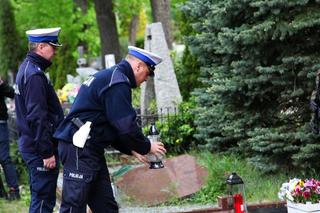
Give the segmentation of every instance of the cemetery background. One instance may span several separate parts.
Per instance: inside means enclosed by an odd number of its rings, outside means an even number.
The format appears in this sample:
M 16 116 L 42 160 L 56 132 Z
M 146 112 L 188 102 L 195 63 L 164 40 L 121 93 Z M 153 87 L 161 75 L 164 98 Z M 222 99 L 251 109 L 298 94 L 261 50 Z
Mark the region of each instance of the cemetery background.
M 277 200 L 276 193 L 280 185 L 290 176 L 309 177 L 316 177 L 319 165 L 319 136 L 311 133 L 308 127 L 310 113 L 308 104 L 311 91 L 314 87 L 314 76 L 319 67 L 319 1 L 313 1 L 221 1 L 197 0 L 193 1 L 179 0 L 171 0 L 171 20 L 174 40 L 185 44 L 184 53 L 171 52 L 174 64 L 175 71 L 183 99 L 179 107 L 179 116 L 172 117 L 170 122 L 158 123 L 164 140 L 170 152 L 168 157 L 191 151 L 196 156 L 204 150 L 208 151 L 203 158 L 210 159 L 217 164 L 206 161 L 205 167 L 209 168 L 209 177 L 207 185 L 194 196 L 185 200 L 174 200 L 170 203 L 199 202 L 197 203 L 215 202 L 217 195 L 224 193 L 224 174 L 248 164 L 248 169 L 239 173 L 248 181 L 249 201 Z M 75 74 L 76 62 L 80 55 L 77 50 L 78 45 L 84 45 L 86 62 L 101 69 L 99 63 L 94 65 L 95 59 L 100 53 L 106 53 L 104 45 L 100 45 L 98 24 L 96 18 L 95 6 L 99 1 L 59 1 L 54 6 L 46 1 L 36 0 L 32 3 L 22 0 L 5 0 L 0 2 L 0 33 L 0 74 L 13 76 L 19 61 L 25 54 L 26 41 L 24 31 L 38 23 L 37 27 L 62 26 L 61 39 L 65 45 L 57 55 L 54 65 L 50 70 L 50 77 L 56 89 L 61 89 L 66 82 L 66 74 Z M 117 17 L 120 52 L 125 53 L 129 38 L 129 26 L 137 16 L 141 20 L 134 40 L 130 35 L 130 42 L 143 47 L 146 23 L 158 21 L 149 1 L 114 1 L 114 12 Z M 17 165 L 22 183 L 27 184 L 25 169 L 14 144 L 12 144 L 12 154 Z M 269 193 L 260 195 L 254 190 L 257 185 L 263 187 L 262 192 L 270 188 Z M 134 94 L 135 105 L 140 106 L 139 91 Z M 152 99 L 149 108 L 150 112 L 158 112 Z M 47 7 L 46 15 L 41 14 L 40 7 Z M 278 185 L 268 182 L 273 179 L 279 181 Z M 261 180 L 261 176 L 267 177 L 262 182 L 253 180 Z M 222 163 L 231 158 L 230 164 Z

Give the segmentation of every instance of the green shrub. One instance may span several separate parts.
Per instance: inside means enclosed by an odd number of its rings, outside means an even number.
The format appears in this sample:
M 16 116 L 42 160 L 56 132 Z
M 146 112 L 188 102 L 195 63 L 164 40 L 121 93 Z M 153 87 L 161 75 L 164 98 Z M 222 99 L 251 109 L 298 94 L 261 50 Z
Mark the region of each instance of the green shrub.
M 191 112 L 195 107 L 195 103 L 192 99 L 191 101 L 181 103 L 178 108 L 178 114 L 169 116 L 163 121 L 158 121 L 157 124 L 158 129 L 159 129 L 162 142 L 165 144 L 168 153 L 174 153 L 178 154 L 183 152 L 187 150 L 192 146 L 196 144 L 193 136 L 195 128 L 193 121 L 195 115 Z
M 18 177 L 19 179 L 19 185 L 26 184 L 28 184 L 28 171 L 26 166 L 24 162 L 18 149 L 18 145 L 17 142 L 13 142 L 15 143 L 10 143 L 10 156 L 16 168 Z
M 182 96 L 184 100 L 189 100 L 187 99 L 192 98 L 192 92 L 193 92 L 195 88 L 199 88 L 203 85 L 202 84 L 198 79 L 200 76 L 200 70 L 199 65 L 196 58 L 191 54 L 190 49 L 187 45 L 186 47 L 181 58 L 180 58 L 176 56 L 172 57 L 175 58 L 174 62 L 175 72 L 181 93 Z

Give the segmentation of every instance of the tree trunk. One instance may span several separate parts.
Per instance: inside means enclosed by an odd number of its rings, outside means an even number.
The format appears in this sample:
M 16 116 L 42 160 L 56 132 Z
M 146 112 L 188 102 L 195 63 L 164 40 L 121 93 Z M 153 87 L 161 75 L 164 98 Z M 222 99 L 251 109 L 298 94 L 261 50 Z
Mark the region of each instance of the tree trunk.
M 5 79 L 11 70 L 14 77 L 18 66 L 18 62 L 22 59 L 24 55 L 20 48 L 19 43 L 20 39 L 16 29 L 16 24 L 12 5 L 10 0 L 0 0 L 0 57 L 0 76 Z
M 104 55 L 109 54 L 114 54 L 115 56 L 116 62 L 119 62 L 121 58 L 120 53 L 120 47 L 117 30 L 115 15 L 113 11 L 113 5 L 112 0 L 94 0 L 95 6 L 96 16 L 100 34 L 101 46 L 101 50 L 103 66 L 104 68 L 105 62 Z
M 137 14 L 133 16 L 130 23 L 129 34 L 129 45 L 131 45 L 135 46 L 136 40 L 136 36 L 139 23 L 139 14 Z
M 172 49 L 172 43 L 171 26 L 170 7 L 170 0 L 150 0 L 152 11 L 153 22 L 161 22 L 163 26 L 164 32 L 166 37 L 166 41 L 169 49 Z
M 87 15 L 88 7 L 88 1 L 86 0 L 74 0 L 74 2 L 75 6 L 80 8 L 83 15 L 85 16 Z M 82 40 L 81 39 L 77 45 L 82 47 L 82 54 L 78 54 L 81 55 L 78 57 L 83 57 L 84 54 L 87 53 L 88 49 L 88 45 L 86 41 Z M 87 30 L 88 26 L 87 24 L 84 24 L 82 29 L 81 32 L 85 32 Z

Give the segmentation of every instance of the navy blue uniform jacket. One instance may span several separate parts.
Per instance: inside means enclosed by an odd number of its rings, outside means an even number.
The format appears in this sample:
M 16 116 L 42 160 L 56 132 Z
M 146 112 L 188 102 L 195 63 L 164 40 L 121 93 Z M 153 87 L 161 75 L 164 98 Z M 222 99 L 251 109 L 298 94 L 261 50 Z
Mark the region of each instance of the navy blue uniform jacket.
M 92 126 L 90 134 L 90 139 L 88 139 L 85 146 L 93 149 L 99 152 L 103 152 L 103 149 L 110 145 L 122 152 L 127 154 L 131 154 L 131 149 L 141 154 L 147 154 L 150 150 L 150 142 L 142 133 L 136 122 L 136 113 L 131 102 L 131 88 L 137 87 L 133 71 L 130 65 L 127 61 L 123 60 L 112 68 L 100 71 L 90 77 L 83 83 L 75 100 L 71 108 L 70 112 L 54 134 L 54 137 L 63 141 L 72 143 L 73 134 L 77 131 L 77 127 L 71 122 L 72 118 L 78 117 L 84 124 L 87 120 L 92 122 Z
M 26 58 L 20 66 L 16 77 L 15 94 L 15 100 L 17 120 L 17 124 L 19 132 L 19 149 L 21 152 L 34 153 L 38 154 L 44 159 L 52 156 L 56 150 L 56 144 L 53 143 L 52 138 L 54 131 L 63 119 L 63 112 L 57 96 L 51 83 L 44 74 L 44 70 L 51 65 L 51 62 L 33 52 L 29 52 Z

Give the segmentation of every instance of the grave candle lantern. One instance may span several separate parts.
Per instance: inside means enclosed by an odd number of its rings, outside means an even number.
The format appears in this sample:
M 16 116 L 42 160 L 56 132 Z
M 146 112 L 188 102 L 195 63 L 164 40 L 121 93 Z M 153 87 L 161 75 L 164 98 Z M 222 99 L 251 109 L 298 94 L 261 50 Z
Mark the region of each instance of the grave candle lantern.
M 247 213 L 247 208 L 245 202 L 245 190 L 244 183 L 240 176 L 239 176 L 234 172 L 230 175 L 229 175 L 226 181 L 227 185 L 227 189 L 230 196 L 229 205 L 233 205 L 234 211 L 236 213 Z
M 162 162 L 163 156 L 160 154 L 154 155 L 156 154 L 150 154 L 150 152 L 147 156 L 148 159 L 150 163 L 150 169 L 159 169 L 164 167 L 163 163 Z M 156 127 L 156 126 L 154 123 L 150 125 L 149 131 L 148 136 L 147 136 L 151 143 L 152 143 L 156 142 L 160 140 L 160 134 Z

